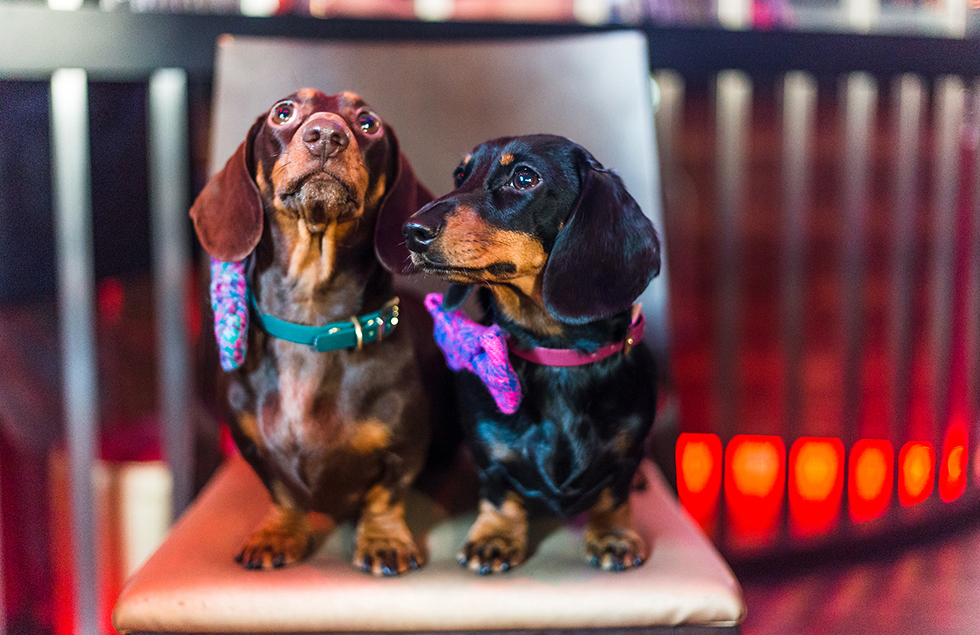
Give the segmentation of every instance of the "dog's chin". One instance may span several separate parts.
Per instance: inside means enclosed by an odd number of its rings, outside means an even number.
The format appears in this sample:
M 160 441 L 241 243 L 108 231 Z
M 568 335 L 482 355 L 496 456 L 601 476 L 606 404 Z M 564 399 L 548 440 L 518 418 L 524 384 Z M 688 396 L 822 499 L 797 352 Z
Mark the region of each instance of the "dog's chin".
M 363 204 L 352 187 L 331 175 L 318 174 L 307 178 L 297 190 L 283 197 L 284 205 L 296 213 L 297 217 L 305 223 L 310 233 L 317 233 L 324 230 L 329 225 L 353 220 L 359 216 L 363 208 Z
M 487 285 L 506 283 L 513 273 L 512 269 L 513 265 L 496 263 L 488 266 L 470 266 L 446 260 L 439 256 L 413 252 L 411 258 L 414 265 L 426 273 L 440 278 L 450 283 Z

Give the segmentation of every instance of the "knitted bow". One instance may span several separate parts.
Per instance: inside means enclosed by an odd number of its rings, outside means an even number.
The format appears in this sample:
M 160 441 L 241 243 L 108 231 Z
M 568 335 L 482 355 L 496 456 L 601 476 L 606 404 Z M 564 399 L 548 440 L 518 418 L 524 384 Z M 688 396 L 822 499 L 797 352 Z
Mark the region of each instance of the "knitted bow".
M 224 262 L 211 258 L 211 281 L 210 286 L 211 304 L 214 316 L 214 329 L 218 346 L 221 366 L 226 371 L 231 371 L 241 366 L 244 361 L 247 350 L 247 337 L 249 312 L 246 292 L 245 261 L 237 262 Z
M 453 370 L 467 370 L 476 374 L 487 387 L 497 406 L 503 413 L 512 414 L 518 409 L 522 396 L 520 382 L 509 360 L 506 337 L 498 325 L 487 327 L 475 323 L 461 309 L 449 313 L 441 308 L 443 294 L 428 294 L 424 304 L 434 319 L 434 336 L 437 344 L 443 352 L 449 366 Z

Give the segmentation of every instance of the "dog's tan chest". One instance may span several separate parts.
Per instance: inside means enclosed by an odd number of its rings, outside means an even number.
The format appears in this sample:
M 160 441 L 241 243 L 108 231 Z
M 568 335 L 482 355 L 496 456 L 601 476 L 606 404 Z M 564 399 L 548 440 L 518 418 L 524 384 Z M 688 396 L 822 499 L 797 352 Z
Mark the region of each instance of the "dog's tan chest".
M 335 256 L 335 238 L 337 231 L 337 223 L 330 223 L 320 231 L 311 233 L 303 220 L 297 222 L 298 234 L 290 253 L 286 280 L 295 290 L 308 297 L 312 296 L 315 286 L 329 278 L 333 271 Z
M 265 404 L 260 422 L 261 433 L 267 446 L 271 449 L 293 455 L 301 448 L 329 448 L 340 444 L 346 435 L 345 430 L 347 426 L 342 413 L 338 412 L 336 390 L 338 382 L 330 381 L 330 377 L 337 377 L 343 372 L 340 364 L 330 355 L 319 354 L 313 355 L 298 350 L 299 345 L 277 340 L 279 365 L 278 391 L 269 394 L 266 400 L 274 402 Z

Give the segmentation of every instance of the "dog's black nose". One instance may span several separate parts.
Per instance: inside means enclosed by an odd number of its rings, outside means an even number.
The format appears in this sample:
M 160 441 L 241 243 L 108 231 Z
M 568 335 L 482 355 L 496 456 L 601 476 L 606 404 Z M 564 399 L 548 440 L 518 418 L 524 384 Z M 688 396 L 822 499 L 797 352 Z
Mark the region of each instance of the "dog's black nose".
M 407 222 L 403 227 L 403 233 L 406 239 L 406 244 L 411 251 L 418 252 L 425 252 L 429 246 L 442 232 L 444 225 L 429 226 L 418 222 Z
M 312 155 L 325 159 L 335 156 L 350 144 L 349 134 L 343 123 L 330 119 L 315 119 L 307 123 L 302 130 L 302 140 Z

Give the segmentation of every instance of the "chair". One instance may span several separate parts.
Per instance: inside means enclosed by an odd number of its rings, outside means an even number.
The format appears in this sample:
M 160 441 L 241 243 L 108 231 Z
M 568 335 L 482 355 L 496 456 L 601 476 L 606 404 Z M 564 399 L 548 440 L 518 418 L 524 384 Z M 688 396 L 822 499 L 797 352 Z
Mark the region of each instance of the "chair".
M 737 632 L 744 609 L 738 584 L 721 558 L 679 506 L 656 467 L 648 462 L 642 465 L 650 486 L 635 495 L 636 520 L 654 544 L 650 560 L 638 570 L 622 574 L 601 573 L 585 565 L 579 528 L 536 524 L 533 554 L 527 563 L 507 574 L 484 579 L 458 567 L 453 557 L 476 513 L 448 516 L 444 508 L 418 491 L 411 494 L 409 525 L 430 550 L 429 564 L 421 571 L 393 580 L 368 577 L 349 566 L 352 528 L 341 525 L 314 556 L 299 566 L 263 573 L 244 571 L 230 559 L 236 546 L 270 505 L 267 493 L 241 458 L 230 459 L 173 529 L 168 540 L 127 585 L 116 606 L 114 623 L 121 632 L 384 632 L 482 630 L 500 631 L 635 630 L 677 633 Z M 219 42 L 215 87 L 211 169 L 219 168 L 240 142 L 253 119 L 281 97 L 308 85 L 330 93 L 348 89 L 360 94 L 392 124 L 419 177 L 438 195 L 450 189 L 452 170 L 466 151 L 486 138 L 535 132 L 563 133 L 591 150 L 600 161 L 620 174 L 636 200 L 662 231 L 646 43 L 641 34 L 623 32 L 562 39 L 422 44 L 340 44 L 227 36 Z M 663 273 L 642 296 L 648 323 L 648 340 L 662 361 L 667 360 L 666 277 Z M 433 281 L 400 281 L 417 290 L 433 286 Z

